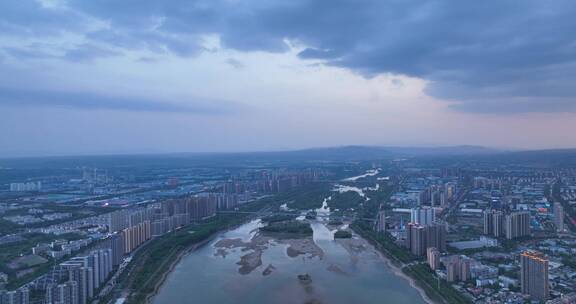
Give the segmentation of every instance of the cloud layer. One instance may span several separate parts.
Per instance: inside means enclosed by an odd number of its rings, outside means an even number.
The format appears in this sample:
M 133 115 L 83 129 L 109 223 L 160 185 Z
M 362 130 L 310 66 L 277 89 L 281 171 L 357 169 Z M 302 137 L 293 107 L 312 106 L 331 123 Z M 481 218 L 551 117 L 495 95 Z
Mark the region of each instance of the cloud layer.
M 129 97 L 108 96 L 90 92 L 69 92 L 42 90 L 4 88 L 0 86 L 0 105 L 6 106 L 29 107 L 57 107 L 71 109 L 98 110 L 108 110 L 144 112 L 188 113 L 197 114 L 222 114 L 240 110 L 239 105 L 223 101 L 205 100 L 196 100 L 186 103 L 179 103 L 179 104 L 143 98 Z
M 153 53 L 187 57 L 210 51 L 201 40 L 207 35 L 218 35 L 222 47 L 242 51 L 286 52 L 290 47 L 287 42 L 301 49 L 300 58 L 319 60 L 327 65 L 342 67 L 368 77 L 389 73 L 421 78 L 428 81 L 427 93 L 434 97 L 452 101 L 454 110 L 477 113 L 576 112 L 576 6 L 572 0 L 499 0 L 477 1 L 433 0 L 332 0 L 282 0 L 278 1 L 182 0 L 161 1 L 147 0 L 42 0 L 5 0 L 0 3 L 0 31 L 4 37 L 55 37 L 73 35 L 81 37 L 68 45 L 45 45 L 40 47 L 26 42 L 1 49 L 5 56 L 21 59 L 50 56 L 72 61 L 87 62 L 99 57 L 120 56 L 127 50 L 145 50 Z

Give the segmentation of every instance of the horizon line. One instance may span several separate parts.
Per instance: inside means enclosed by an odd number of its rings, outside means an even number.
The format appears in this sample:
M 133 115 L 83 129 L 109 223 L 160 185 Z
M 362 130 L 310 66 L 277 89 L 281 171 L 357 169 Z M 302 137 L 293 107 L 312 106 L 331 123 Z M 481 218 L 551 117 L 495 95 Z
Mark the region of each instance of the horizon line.
M 142 156 L 165 155 L 193 154 L 200 155 L 227 155 L 238 154 L 298 152 L 314 150 L 352 148 L 352 147 L 361 148 L 420 149 L 464 148 L 464 147 L 491 150 L 495 153 L 518 152 L 558 151 L 567 150 L 576 150 L 576 147 L 565 147 L 533 148 L 509 147 L 506 148 L 468 144 L 446 145 L 371 145 L 352 144 L 348 145 L 320 146 L 313 147 L 293 148 L 280 149 L 254 150 L 218 151 L 133 151 L 127 152 L 117 151 L 113 152 L 77 153 L 69 153 L 63 152 L 49 153 L 23 152 L 22 155 L 12 154 L 3 155 L 0 151 L 0 159 L 15 159 L 48 158 L 83 157 L 123 156 Z

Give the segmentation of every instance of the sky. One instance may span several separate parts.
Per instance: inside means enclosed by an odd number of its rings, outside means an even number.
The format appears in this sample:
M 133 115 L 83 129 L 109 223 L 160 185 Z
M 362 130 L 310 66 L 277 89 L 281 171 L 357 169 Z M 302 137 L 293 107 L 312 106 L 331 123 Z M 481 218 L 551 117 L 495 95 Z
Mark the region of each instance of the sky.
M 573 0 L 495 0 L 475 1 L 445 0 L 127 0 L 1 0 L 0 5 L 0 156 L 138 153 L 262 151 L 350 145 L 436 146 L 457 145 L 478 145 L 500 148 L 539 149 L 576 148 L 576 4 Z

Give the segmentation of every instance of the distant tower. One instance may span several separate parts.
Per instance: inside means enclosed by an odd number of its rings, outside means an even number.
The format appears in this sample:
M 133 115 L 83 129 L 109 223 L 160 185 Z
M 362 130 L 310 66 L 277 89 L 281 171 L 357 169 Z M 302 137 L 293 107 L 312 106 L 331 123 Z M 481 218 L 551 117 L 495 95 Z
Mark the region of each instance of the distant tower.
M 564 209 L 560 202 L 556 202 L 555 201 L 553 210 L 554 214 L 554 222 L 558 232 L 564 231 L 565 227 L 564 226 Z

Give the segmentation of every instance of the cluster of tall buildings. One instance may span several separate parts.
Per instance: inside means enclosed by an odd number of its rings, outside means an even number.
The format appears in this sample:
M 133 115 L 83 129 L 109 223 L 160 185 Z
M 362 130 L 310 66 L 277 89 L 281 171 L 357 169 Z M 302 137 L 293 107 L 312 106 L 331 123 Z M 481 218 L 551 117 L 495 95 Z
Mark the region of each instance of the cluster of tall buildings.
M 497 237 L 504 237 L 505 233 L 504 232 L 504 220 L 505 216 L 503 212 L 494 210 L 484 211 L 483 218 L 483 232 L 485 235 L 489 235 Z
M 467 281 L 472 278 L 471 273 L 471 260 L 462 256 L 456 255 L 451 257 L 446 263 L 446 279 L 448 282 Z
M 406 228 L 406 239 L 405 246 L 409 249 L 411 253 L 417 256 L 422 256 L 426 255 L 427 249 L 431 247 L 436 248 L 442 252 L 446 250 L 446 228 L 444 225 L 435 223 L 428 225 L 424 225 L 413 223 L 409 223 Z
M 521 270 L 520 275 L 521 289 L 522 293 L 530 296 L 532 300 L 539 301 L 545 301 L 549 296 L 549 280 L 548 276 L 549 266 L 549 261 L 542 253 L 534 251 L 525 251 L 520 256 L 520 264 Z
M 296 187 L 304 185 L 315 180 L 322 175 L 322 170 L 310 169 L 304 170 L 295 170 L 291 171 L 279 170 L 268 170 L 252 171 L 242 176 L 236 176 L 217 187 L 217 192 L 224 194 L 232 194 L 241 195 L 249 192 L 264 193 L 277 193 L 287 191 Z
M 118 233 L 111 235 L 94 246 L 94 249 L 84 255 L 73 257 L 55 266 L 46 274 L 18 289 L 13 291 L 0 290 L 0 304 L 26 304 L 31 303 L 30 298 L 31 290 L 38 296 L 43 296 L 43 300 L 39 302 L 36 297 L 35 303 L 54 304 L 85 304 L 90 302 L 90 299 L 97 295 L 94 293 L 105 283 L 115 267 L 121 264 L 125 253 L 124 246 L 124 238 Z
M 35 182 L 30 182 L 14 183 L 10 183 L 10 191 L 15 192 L 29 192 L 40 191 L 42 188 L 42 183 L 39 181 Z
M 217 202 L 207 196 L 191 197 L 169 200 L 150 205 L 145 208 L 120 210 L 109 214 L 107 224 L 110 236 L 97 245 L 97 249 L 92 251 L 87 255 L 70 258 L 53 269 L 49 280 L 45 280 L 41 287 L 45 292 L 45 304 L 87 304 L 96 295 L 96 291 L 105 283 L 115 267 L 121 264 L 124 256 L 130 253 L 154 236 L 159 236 L 175 229 L 214 215 L 216 211 Z M 17 300 L 22 299 L 28 299 L 27 295 L 19 290 L 10 292 L 9 297 L 16 299 L 11 302 L 0 302 L 0 304 L 28 304 L 27 300 Z
M 530 226 L 530 212 L 516 212 L 510 214 L 506 216 L 505 221 L 505 234 L 507 239 L 513 239 L 530 235 L 531 231 Z
M 468 281 L 476 279 L 476 284 L 483 284 L 480 282 L 494 282 L 493 280 L 498 277 L 498 268 L 482 264 L 473 259 L 463 255 L 454 255 L 441 257 L 440 251 L 433 247 L 427 248 L 427 262 L 431 269 L 435 271 L 440 269 L 441 264 L 445 265 L 445 277 L 448 282 Z
M 419 195 L 418 200 L 419 205 L 428 205 L 433 206 L 442 207 L 446 206 L 451 199 L 453 199 L 456 194 L 456 184 L 452 182 L 437 185 L 431 185 L 422 190 Z
M 319 176 L 319 173 L 314 170 L 310 171 L 298 172 L 287 174 L 270 174 L 267 172 L 262 172 L 262 176 L 257 182 L 257 191 L 267 193 L 277 193 L 287 191 L 296 187 L 304 185 L 315 179 Z
M 483 230 L 484 234 L 496 237 L 504 237 L 507 239 L 513 239 L 530 235 L 531 231 L 530 224 L 530 212 L 516 212 L 506 215 L 501 211 L 489 210 L 484 212 L 483 217 Z
M 247 186 L 244 182 L 228 181 L 222 184 L 222 193 L 225 194 L 241 194 L 247 191 Z
M 149 220 L 145 220 L 141 222 L 129 227 L 124 229 L 120 234 L 120 238 L 123 240 L 123 244 L 124 254 L 128 254 L 147 241 L 151 238 L 151 225 Z
M 40 291 L 44 292 L 44 300 L 40 303 L 49 304 L 89 304 L 91 299 L 97 296 L 96 292 L 103 286 L 111 275 L 114 269 L 121 264 L 125 255 L 131 251 L 133 245 L 142 242 L 145 237 L 134 234 L 132 231 L 141 230 L 142 225 L 150 222 L 142 221 L 120 231 L 112 233 L 105 239 L 94 245 L 94 249 L 87 253 L 80 256 L 73 257 L 55 266 L 49 273 L 26 285 L 37 292 Z M 24 301 L 8 302 L 4 302 L 0 301 L 0 304 L 10 303 L 11 304 L 23 304 L 28 302 Z M 24 293 L 21 298 L 27 297 L 29 293 Z M 13 291 L 17 292 L 23 288 Z
M 165 201 L 155 204 L 143 209 L 131 210 L 121 210 L 110 214 L 109 217 L 108 227 L 110 232 L 119 232 L 125 243 L 125 253 L 129 253 L 144 242 L 154 236 L 159 236 L 174 230 L 179 227 L 185 226 L 189 224 L 216 215 L 218 201 L 215 196 L 209 195 L 174 199 Z
M 112 248 L 105 249 L 96 250 L 85 256 L 74 257 L 67 261 L 60 264 L 60 269 L 68 273 L 68 280 L 60 284 L 53 284 L 46 287 L 46 304 L 84 304 L 89 303 L 89 300 L 95 296 L 95 292 L 106 280 L 114 268 Z
M 146 241 L 151 238 L 151 229 L 150 212 L 146 209 L 142 210 L 121 210 L 109 214 L 108 225 L 108 229 L 110 233 L 116 233 L 114 237 L 120 239 L 119 243 L 122 243 L 122 254 L 128 254 Z
M 13 291 L 0 290 L 0 304 L 29 304 L 30 302 L 30 292 L 28 288 L 24 287 L 23 287 Z
M 406 232 L 405 247 L 411 251 L 411 253 L 417 256 L 426 256 L 428 248 L 433 247 L 442 252 L 446 250 L 446 226 L 436 222 L 435 213 L 435 209 L 430 207 L 411 208 L 411 220 L 407 225 L 405 230 Z
M 94 168 L 83 168 L 82 174 L 82 178 L 85 182 L 92 183 L 105 184 L 109 182 L 110 180 L 107 170 L 100 169 Z
M 83 256 L 74 257 L 58 265 L 56 270 L 59 274 L 59 282 L 53 282 L 45 286 L 45 304 L 85 304 L 90 302 L 90 299 L 96 296 L 96 292 L 100 287 L 104 285 L 114 268 L 119 265 L 120 260 L 114 258 L 123 252 L 114 252 L 117 250 L 121 251 L 121 248 L 105 247 L 104 248 L 92 251 L 88 254 Z
M 499 190 L 503 188 L 503 187 L 507 182 L 507 181 L 501 178 L 490 178 L 479 176 L 473 178 L 472 182 L 475 189 L 480 189 L 495 190 Z
M 436 220 L 435 214 L 435 210 L 434 208 L 426 207 L 419 207 L 417 208 L 413 208 L 409 211 L 411 211 L 411 218 L 410 222 L 413 223 L 421 225 L 429 225 L 433 224 Z
M 238 206 L 243 198 L 244 202 L 248 196 L 244 194 L 238 194 L 218 193 L 208 193 L 207 195 L 209 200 L 215 201 L 216 206 L 218 210 L 223 210 L 232 209 Z

